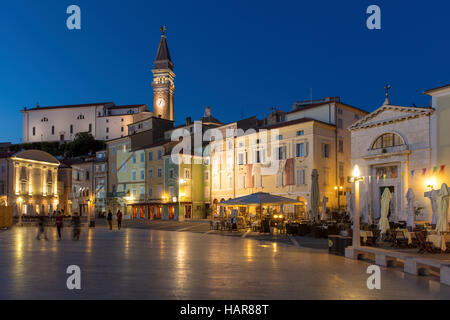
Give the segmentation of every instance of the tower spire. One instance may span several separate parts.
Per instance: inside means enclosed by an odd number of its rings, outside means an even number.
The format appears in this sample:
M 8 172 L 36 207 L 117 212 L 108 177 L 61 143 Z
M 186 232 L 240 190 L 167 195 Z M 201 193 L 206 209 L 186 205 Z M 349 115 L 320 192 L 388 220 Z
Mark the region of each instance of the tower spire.
M 163 26 L 160 28 L 161 32 L 161 39 L 158 48 L 154 64 L 155 69 L 168 69 L 173 70 L 174 65 L 173 65 L 170 54 L 166 38 L 166 28 L 167 27 Z

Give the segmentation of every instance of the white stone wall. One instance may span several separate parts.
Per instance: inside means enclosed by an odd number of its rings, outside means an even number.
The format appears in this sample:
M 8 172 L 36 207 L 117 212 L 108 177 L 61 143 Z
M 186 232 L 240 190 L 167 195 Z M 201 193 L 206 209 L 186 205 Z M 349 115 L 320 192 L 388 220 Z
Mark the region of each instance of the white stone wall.
M 23 110 L 23 133 L 22 142 L 25 143 L 47 141 L 60 141 L 63 134 L 65 141 L 72 141 L 75 137 L 77 133 L 89 131 L 89 125 L 91 125 L 91 133 L 97 140 L 110 140 L 122 137 L 128 135 L 128 125 L 134 122 L 135 117 L 138 116 L 139 108 L 122 109 L 113 110 L 111 116 L 103 116 L 103 106 L 85 106 L 81 107 L 73 107 L 36 110 Z M 135 111 L 135 114 L 128 114 L 129 109 Z M 77 119 L 81 114 L 85 119 Z M 72 134 L 70 128 L 71 124 L 73 128 Z M 54 125 L 54 134 L 52 134 L 52 128 Z M 33 135 L 33 126 L 35 129 L 35 135 Z M 46 118 L 49 121 L 41 121 Z
M 361 173 L 367 179 L 361 184 L 360 205 L 361 210 L 371 204 L 373 209 L 373 216 L 378 219 L 380 208 L 380 187 L 387 186 L 394 186 L 396 191 L 395 205 L 397 210 L 397 220 L 406 220 L 407 215 L 405 194 L 410 186 L 413 190 L 416 197 L 415 206 L 423 207 L 423 214 L 417 218 L 421 220 L 428 220 L 431 208 L 429 200 L 423 196 L 428 182 L 432 178 L 431 163 L 430 125 L 429 116 L 422 116 L 417 118 L 390 123 L 373 127 L 353 130 L 351 135 L 352 167 L 356 164 L 360 167 Z M 404 139 L 407 147 L 388 148 L 386 154 L 381 151 L 370 150 L 374 141 L 384 133 L 396 133 Z M 381 176 L 377 183 L 375 166 L 396 165 L 400 168 L 396 179 L 387 179 L 385 182 Z M 386 111 L 376 116 L 376 120 L 372 119 L 367 122 L 371 122 L 394 118 L 399 116 L 399 112 Z M 427 168 L 426 176 L 422 174 L 422 168 Z M 411 175 L 411 170 L 415 170 L 414 176 Z

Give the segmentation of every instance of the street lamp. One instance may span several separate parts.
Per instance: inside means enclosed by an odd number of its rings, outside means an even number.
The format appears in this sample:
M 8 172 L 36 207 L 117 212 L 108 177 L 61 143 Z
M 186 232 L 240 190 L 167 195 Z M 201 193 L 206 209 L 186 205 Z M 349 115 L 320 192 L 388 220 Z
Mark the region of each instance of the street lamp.
M 87 206 L 88 204 L 87 211 L 88 211 L 87 214 L 88 217 L 87 222 L 89 228 L 90 226 L 90 201 L 91 203 L 90 197 L 87 201 Z
M 338 202 L 338 210 L 340 214 L 340 196 L 343 189 L 343 186 L 335 186 L 334 189 L 336 192 L 336 194 Z
M 353 169 L 352 176 L 348 178 L 349 183 L 354 183 L 355 196 L 354 198 L 355 200 L 353 220 L 353 236 L 352 243 L 354 249 L 360 247 L 360 220 L 359 197 L 359 182 L 364 180 L 364 177 L 362 177 L 358 165 L 355 165 Z
M 19 221 L 19 225 L 22 226 L 22 205 L 23 199 L 20 195 L 17 200 L 17 201 L 19 205 L 18 204 Z

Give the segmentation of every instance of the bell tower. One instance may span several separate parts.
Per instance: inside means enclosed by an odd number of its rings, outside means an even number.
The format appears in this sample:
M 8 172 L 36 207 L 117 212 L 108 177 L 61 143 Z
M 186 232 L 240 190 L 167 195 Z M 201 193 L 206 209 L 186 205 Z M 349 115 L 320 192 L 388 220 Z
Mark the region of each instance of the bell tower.
M 153 116 L 162 118 L 174 121 L 174 96 L 175 88 L 174 81 L 175 75 L 173 71 L 174 66 L 171 60 L 165 33 L 166 29 L 165 27 L 161 27 L 162 34 L 156 57 L 154 61 L 153 78 L 152 86 L 153 88 Z

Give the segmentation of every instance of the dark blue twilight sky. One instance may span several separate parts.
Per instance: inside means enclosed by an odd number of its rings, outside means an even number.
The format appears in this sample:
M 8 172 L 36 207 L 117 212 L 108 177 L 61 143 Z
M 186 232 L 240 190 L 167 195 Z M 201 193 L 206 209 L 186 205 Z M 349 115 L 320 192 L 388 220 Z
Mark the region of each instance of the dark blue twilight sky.
M 383 87 L 388 80 L 392 86 L 392 104 L 425 106 L 430 100 L 421 93 L 426 89 L 450 83 L 450 18 L 450 4 L 449 0 L 405 1 L 368 1 L 362 0 L 330 1 L 230 1 L 174 1 L 39 0 L 16 0 L 3 3 L 0 12 L 0 107 L 2 111 L 0 141 L 21 142 L 21 108 L 35 106 L 38 101 L 41 106 L 111 101 L 120 104 L 145 103 L 152 107 L 151 70 L 160 36 L 159 26 L 166 24 L 168 42 L 175 65 L 176 81 L 175 112 L 177 124 L 190 115 L 195 119 L 201 116 L 206 105 L 211 105 L 214 116 L 224 122 L 255 115 L 261 118 L 274 106 L 290 111 L 295 100 L 310 99 L 310 87 L 315 99 L 327 96 L 340 96 L 344 102 L 372 111 L 383 102 Z M 69 31 L 66 27 L 66 8 L 72 4 L 80 5 L 82 12 L 82 31 Z M 371 3 L 381 6 L 382 31 L 371 31 L 366 28 L 366 9 Z

